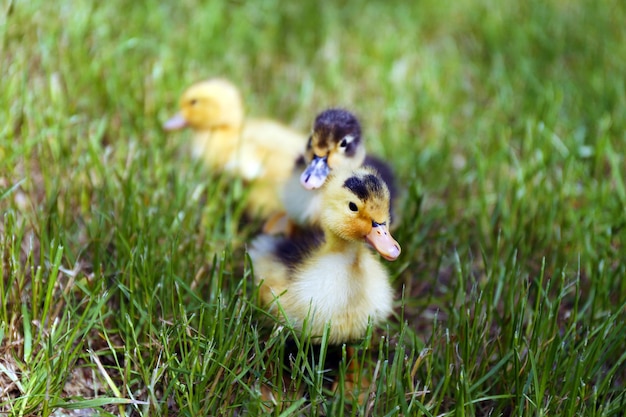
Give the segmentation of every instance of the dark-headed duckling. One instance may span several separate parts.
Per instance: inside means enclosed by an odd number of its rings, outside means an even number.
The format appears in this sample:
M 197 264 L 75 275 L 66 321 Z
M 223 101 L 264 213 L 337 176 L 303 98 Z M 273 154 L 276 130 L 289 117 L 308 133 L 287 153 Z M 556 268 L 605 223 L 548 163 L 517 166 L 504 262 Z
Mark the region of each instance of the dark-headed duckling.
M 375 168 L 382 177 L 390 191 L 392 203 L 396 193 L 393 171 L 389 166 L 379 159 L 367 155 L 361 133 L 361 126 L 355 115 L 344 109 L 331 108 L 321 112 L 314 121 L 312 133 L 308 141 L 304 155 L 296 164 L 296 168 L 285 186 L 282 196 L 287 218 L 300 225 L 319 225 L 321 195 L 320 190 L 324 185 L 329 174 L 335 172 L 354 169 L 361 166 L 369 166 Z

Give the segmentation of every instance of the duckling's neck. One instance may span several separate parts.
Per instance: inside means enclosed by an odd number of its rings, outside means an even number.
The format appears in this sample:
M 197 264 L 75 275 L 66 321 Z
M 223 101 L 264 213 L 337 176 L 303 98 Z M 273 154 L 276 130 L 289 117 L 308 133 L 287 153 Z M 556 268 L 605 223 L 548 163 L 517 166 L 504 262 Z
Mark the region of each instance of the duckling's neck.
M 327 231 L 325 233 L 325 242 L 322 251 L 325 253 L 341 253 L 346 259 L 350 259 L 352 267 L 356 270 L 360 269 L 361 261 L 365 250 L 363 242 L 344 239 Z
M 195 157 L 203 158 L 213 169 L 221 166 L 235 155 L 240 145 L 241 139 L 241 126 L 224 125 L 210 130 L 203 130 L 194 132 L 193 139 L 193 153 Z

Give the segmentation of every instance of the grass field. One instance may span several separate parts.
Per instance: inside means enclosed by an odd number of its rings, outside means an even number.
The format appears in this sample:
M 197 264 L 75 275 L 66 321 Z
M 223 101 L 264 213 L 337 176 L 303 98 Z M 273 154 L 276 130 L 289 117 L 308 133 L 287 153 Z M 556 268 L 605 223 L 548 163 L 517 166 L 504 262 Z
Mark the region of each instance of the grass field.
M 0 17 L 1 78 L 0 83 L 0 415 L 273 415 L 466 416 L 478 415 L 619 416 L 626 406 L 626 5 L 621 1 L 516 0 L 283 2 L 223 1 L 57 2 L 4 0 Z M 306 360 L 309 342 L 295 337 L 300 347 L 289 380 L 304 392 L 273 408 L 262 403 L 261 386 L 279 384 L 264 369 L 280 369 L 280 353 L 290 331 L 263 329 L 245 248 L 263 219 L 244 220 L 245 189 L 241 183 L 211 172 L 188 156 L 189 134 L 165 134 L 160 125 L 176 111 L 179 93 L 190 83 L 216 75 L 227 76 L 242 88 L 249 115 L 274 117 L 307 132 L 316 113 L 330 105 L 351 108 L 362 121 L 369 151 L 392 162 L 402 183 L 401 224 L 395 235 L 403 250 L 400 260 L 387 264 L 398 296 L 394 315 L 383 329 L 373 329 L 356 354 L 373 381 L 362 404 L 329 389 L 327 372 Z

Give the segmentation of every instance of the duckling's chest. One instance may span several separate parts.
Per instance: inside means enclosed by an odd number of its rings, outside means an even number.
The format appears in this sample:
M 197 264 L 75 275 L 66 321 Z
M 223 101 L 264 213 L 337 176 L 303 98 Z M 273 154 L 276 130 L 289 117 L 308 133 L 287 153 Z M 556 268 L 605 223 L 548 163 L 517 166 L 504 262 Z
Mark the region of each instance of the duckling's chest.
M 330 340 L 335 343 L 364 337 L 370 319 L 374 324 L 382 322 L 392 311 L 393 294 L 386 271 L 378 262 L 367 257 L 356 264 L 353 259 L 329 254 L 309 264 L 307 269 L 297 276 L 287 294 L 286 313 L 302 323 L 307 318 L 311 324 L 311 331 L 315 334 L 321 334 L 326 324 L 331 324 Z

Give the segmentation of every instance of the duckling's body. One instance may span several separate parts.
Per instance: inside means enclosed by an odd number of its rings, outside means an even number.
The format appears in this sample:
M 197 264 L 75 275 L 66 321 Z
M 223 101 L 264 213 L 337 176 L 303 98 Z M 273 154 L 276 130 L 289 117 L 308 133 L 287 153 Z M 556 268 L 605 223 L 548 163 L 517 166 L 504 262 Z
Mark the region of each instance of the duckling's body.
M 327 109 L 317 116 L 303 157 L 298 160 L 290 177 L 286 182 L 283 190 L 282 197 L 287 217 L 301 225 L 318 225 L 320 220 L 321 198 L 321 190 L 329 174 L 334 171 L 352 170 L 361 166 L 368 166 L 376 169 L 390 189 L 392 203 L 396 196 L 395 181 L 392 169 L 380 159 L 367 155 L 361 135 L 361 127 L 357 118 L 347 110 L 339 109 Z
M 254 265 L 256 281 L 260 284 L 259 299 L 276 316 L 287 320 L 295 329 L 308 332 L 315 337 L 323 335 L 325 327 L 330 324 L 329 342 L 335 344 L 355 340 L 364 336 L 369 322 L 380 325 L 392 311 L 393 293 L 386 270 L 364 242 L 368 241 L 385 259 L 394 260 L 400 255 L 400 247 L 387 231 L 389 219 L 389 190 L 375 171 L 364 168 L 353 171 L 344 171 L 332 176 L 323 190 L 320 222 L 323 233 L 310 235 L 302 234 L 294 238 L 275 237 L 264 235 L 254 240 L 250 254 Z
M 282 209 L 279 197 L 279 191 L 292 173 L 295 161 L 301 154 L 306 142 L 306 136 L 275 121 L 260 119 L 244 119 L 243 103 L 238 89 L 229 81 L 222 79 L 213 79 L 192 85 L 186 90 L 180 101 L 180 112 L 164 124 L 165 130 L 177 130 L 187 127 L 193 129 L 192 153 L 195 157 L 202 158 L 209 168 L 217 172 L 225 172 L 246 180 L 251 188 L 248 199 L 250 212 L 254 214 L 266 214 Z

